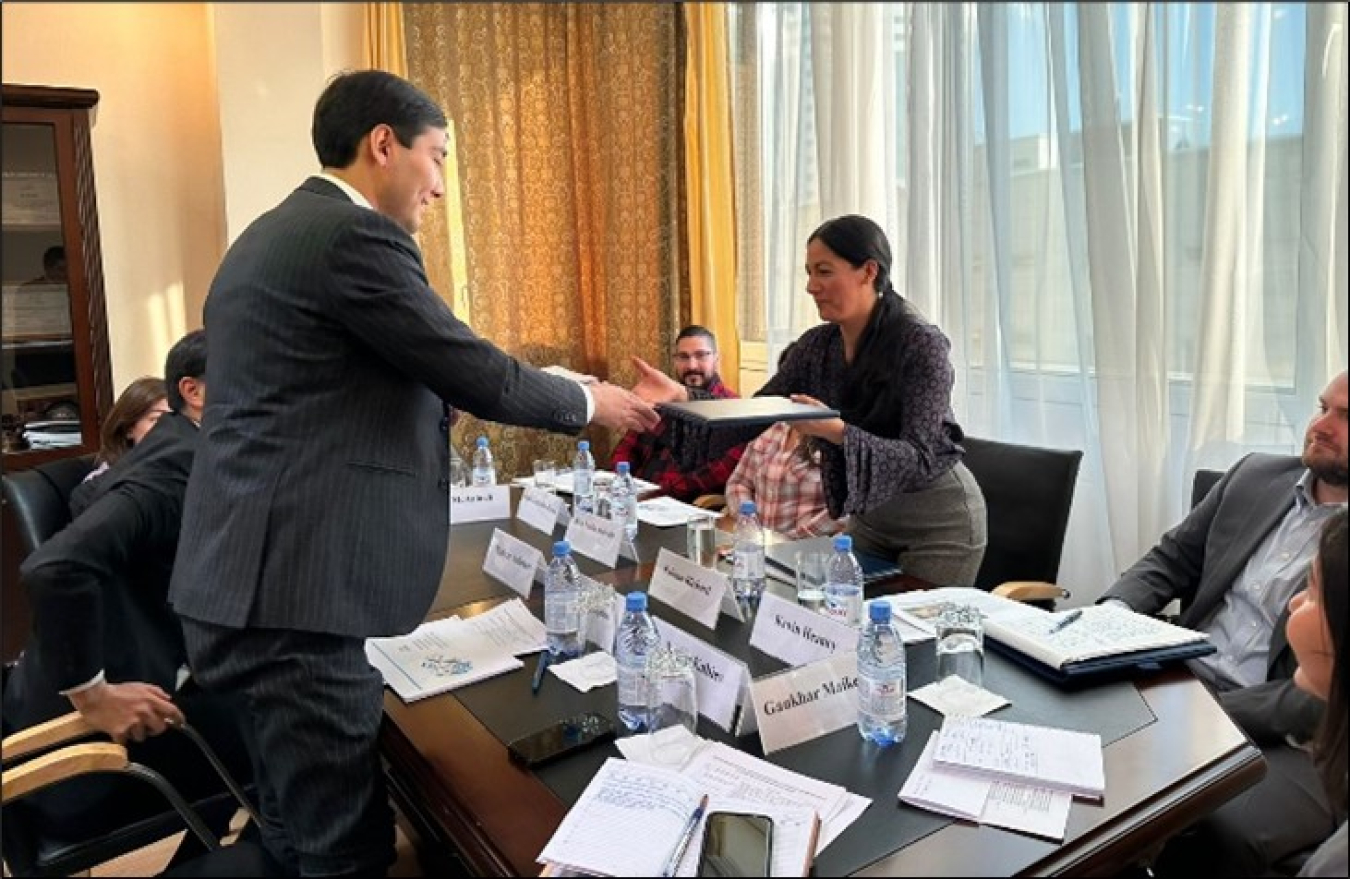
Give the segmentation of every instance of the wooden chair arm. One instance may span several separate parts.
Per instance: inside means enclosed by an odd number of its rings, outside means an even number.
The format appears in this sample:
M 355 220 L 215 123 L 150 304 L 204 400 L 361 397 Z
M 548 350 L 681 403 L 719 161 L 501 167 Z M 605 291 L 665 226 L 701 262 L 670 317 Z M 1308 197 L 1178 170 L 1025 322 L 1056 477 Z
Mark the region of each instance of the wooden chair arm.
M 726 499 L 724 495 L 720 494 L 706 494 L 700 496 L 693 501 L 693 505 L 702 509 L 713 510 L 723 510 L 726 506 Z
M 46 749 L 70 740 L 88 737 L 100 733 L 80 713 L 74 711 L 68 714 L 17 732 L 5 737 L 0 747 L 0 753 L 6 761 L 20 758 L 28 754 Z
M 53 783 L 90 772 L 126 770 L 129 762 L 126 747 L 110 742 L 95 742 L 67 746 L 53 752 L 39 756 L 21 765 L 3 771 L 3 779 L 0 783 L 0 801 L 7 803 Z
M 1020 602 L 1048 601 L 1053 602 L 1060 599 L 1069 597 L 1071 593 L 1066 589 L 1052 583 L 1040 581 L 1010 581 L 993 588 L 992 593 L 999 596 Z

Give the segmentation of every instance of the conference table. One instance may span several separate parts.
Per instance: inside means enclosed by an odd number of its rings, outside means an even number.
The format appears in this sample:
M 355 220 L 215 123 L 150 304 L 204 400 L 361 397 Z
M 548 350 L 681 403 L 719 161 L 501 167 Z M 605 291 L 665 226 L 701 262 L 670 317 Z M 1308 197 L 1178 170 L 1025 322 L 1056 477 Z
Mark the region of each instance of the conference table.
M 1102 735 L 1107 794 L 1100 802 L 1074 799 L 1063 842 L 954 820 L 898 803 L 896 794 L 940 716 L 911 699 L 909 734 L 901 745 L 883 750 L 864 742 L 851 727 L 767 756 L 770 762 L 838 784 L 874 800 L 862 816 L 818 856 L 815 875 L 1110 875 L 1137 862 L 1159 843 L 1263 777 L 1265 760 L 1185 667 L 1166 669 L 1138 679 L 1065 692 L 990 651 L 986 659 L 986 686 L 1014 702 L 993 717 L 1094 731 Z M 538 874 L 536 858 L 590 778 L 618 749 L 605 742 L 532 771 L 509 761 L 504 741 L 581 710 L 615 715 L 613 685 L 580 693 L 550 674 L 537 695 L 530 692 L 533 656 L 521 670 L 409 704 L 387 690 L 380 745 L 392 797 L 406 819 L 406 828 L 427 871 L 497 876 Z M 445 572 L 428 620 L 448 615 L 473 616 L 517 595 L 481 571 L 494 528 L 546 550 L 563 529 L 547 536 L 513 519 L 452 526 Z M 683 553 L 684 527 L 658 529 L 643 524 L 633 547 L 636 560 L 622 558 L 613 571 L 581 556 L 582 571 L 624 592 L 645 586 L 660 548 Z M 654 615 L 742 659 L 755 677 L 786 667 L 747 645 L 751 625 L 723 616 L 713 632 L 654 600 Z M 914 689 L 933 680 L 932 643 L 909 647 L 909 687 Z M 762 756 L 757 735 L 737 739 L 700 717 L 699 734 Z M 898 592 L 926 585 L 901 576 L 883 591 Z M 536 583 L 526 604 L 542 618 L 542 587 Z M 770 588 L 791 596 L 790 588 L 770 582 Z

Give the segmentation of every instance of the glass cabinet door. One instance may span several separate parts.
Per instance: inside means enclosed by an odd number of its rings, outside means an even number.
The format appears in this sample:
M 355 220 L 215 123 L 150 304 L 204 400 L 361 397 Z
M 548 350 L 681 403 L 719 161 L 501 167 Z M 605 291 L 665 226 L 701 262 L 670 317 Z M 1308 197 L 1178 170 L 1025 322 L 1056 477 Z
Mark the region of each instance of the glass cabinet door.
M 3 303 L 0 414 L 3 418 L 5 452 L 74 448 L 84 443 L 69 280 L 70 269 L 63 231 L 55 124 L 4 123 L 0 154 L 3 158 L 3 229 L 0 294 Z

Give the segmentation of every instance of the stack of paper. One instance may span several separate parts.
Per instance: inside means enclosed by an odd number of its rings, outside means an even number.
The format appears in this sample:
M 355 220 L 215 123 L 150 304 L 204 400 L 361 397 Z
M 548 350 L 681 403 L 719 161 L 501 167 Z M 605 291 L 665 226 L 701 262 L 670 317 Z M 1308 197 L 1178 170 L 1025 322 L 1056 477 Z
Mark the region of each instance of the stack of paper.
M 1094 734 L 979 718 L 946 718 L 941 730 L 931 736 L 919 761 L 899 793 L 900 801 L 967 820 L 991 824 L 1055 839 L 1063 839 L 1069 808 L 1074 795 L 1100 800 L 1104 793 L 1104 771 L 1100 737 Z
M 365 646 L 368 659 L 382 674 L 386 683 L 406 702 L 418 700 L 522 667 L 522 663 L 513 655 L 541 650 L 546 646 L 544 624 L 534 617 L 519 599 L 513 599 L 467 621 L 455 616 L 423 624 L 406 636 L 368 639 Z

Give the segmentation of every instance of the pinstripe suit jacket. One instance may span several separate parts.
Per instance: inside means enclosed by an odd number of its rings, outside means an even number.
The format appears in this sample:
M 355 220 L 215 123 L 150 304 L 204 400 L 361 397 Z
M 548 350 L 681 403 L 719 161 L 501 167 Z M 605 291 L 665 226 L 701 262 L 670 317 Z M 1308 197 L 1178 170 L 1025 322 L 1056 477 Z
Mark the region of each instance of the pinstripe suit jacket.
M 1224 599 L 1264 540 L 1277 528 L 1294 503 L 1294 486 L 1305 470 L 1298 457 L 1250 454 L 1234 465 L 1187 517 L 1114 584 L 1102 598 L 1119 598 L 1142 613 L 1156 613 L 1175 598 L 1186 606 L 1177 623 L 1188 628 L 1201 629 L 1223 605 Z M 1308 739 L 1320 718 L 1323 702 L 1295 687 L 1291 678 L 1298 664 L 1284 632 L 1289 609 L 1284 608 L 1270 636 L 1267 680 L 1257 685 L 1217 694 L 1220 702 L 1237 723 L 1258 743 L 1282 741 L 1287 735 Z
M 209 389 L 198 456 L 191 477 L 169 600 L 181 616 L 230 628 L 280 628 L 362 638 L 407 632 L 422 621 L 438 586 L 447 547 L 449 405 L 503 422 L 576 434 L 586 422 L 586 400 L 578 385 L 523 365 L 465 327 L 430 288 L 415 241 L 391 219 L 353 203 L 332 183 L 312 177 L 276 208 L 257 219 L 230 247 L 213 281 L 205 307 Z

